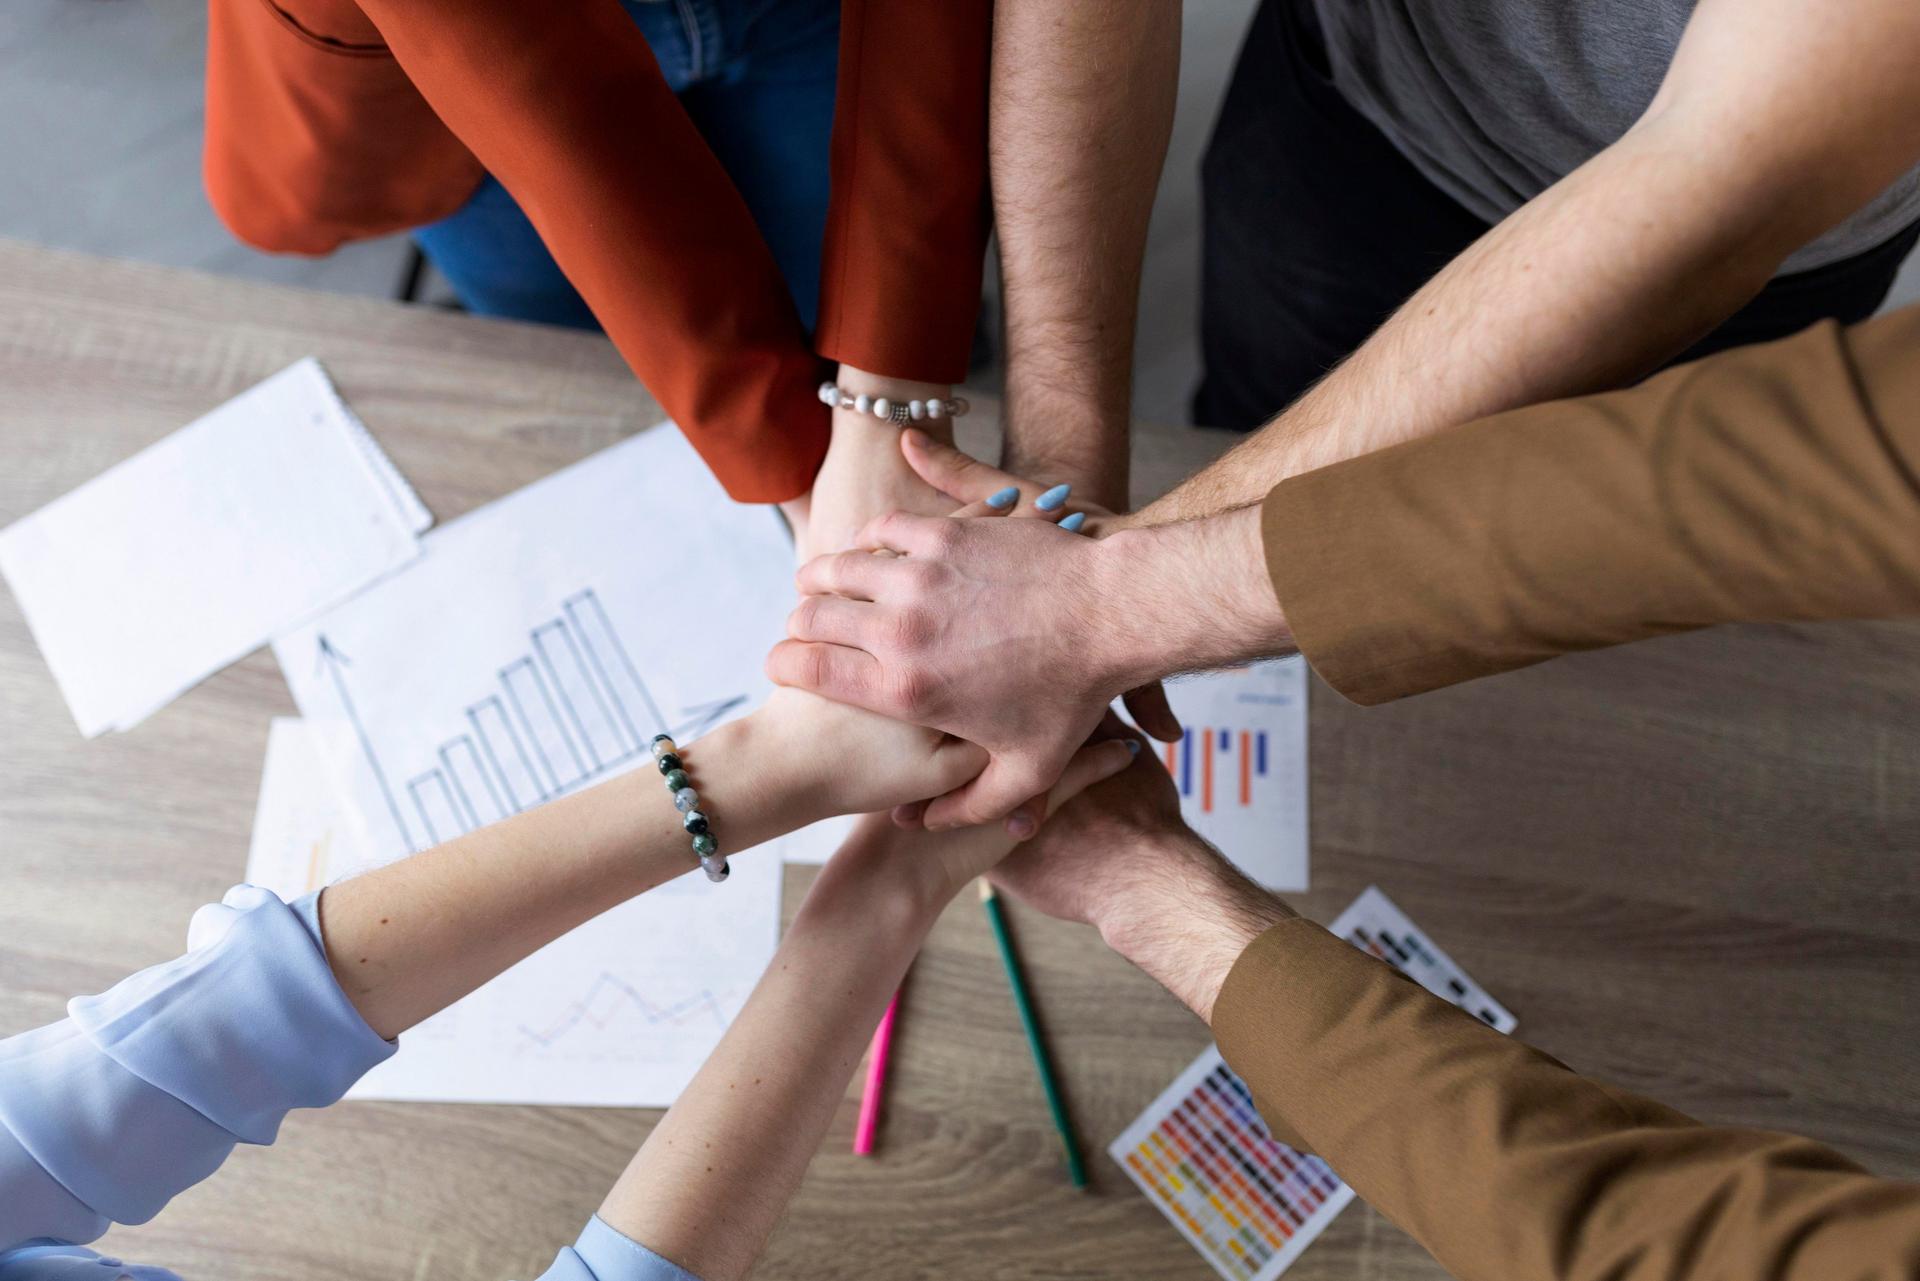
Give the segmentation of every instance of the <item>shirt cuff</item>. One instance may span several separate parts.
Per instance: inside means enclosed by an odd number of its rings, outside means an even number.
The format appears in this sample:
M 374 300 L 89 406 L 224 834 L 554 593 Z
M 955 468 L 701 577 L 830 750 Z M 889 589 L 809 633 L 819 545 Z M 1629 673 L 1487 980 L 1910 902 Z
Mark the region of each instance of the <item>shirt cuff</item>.
M 590 1219 L 574 1246 L 562 1249 L 539 1281 L 701 1281 L 696 1275 L 676 1265 L 624 1235 L 596 1215 Z
M 14 1220 L 15 1205 L 0 1205 L 0 1238 L 59 1234 L 64 1240 L 91 1240 L 111 1221 L 136 1224 L 152 1218 L 174 1194 L 213 1173 L 237 1141 L 269 1144 L 287 1110 L 328 1105 L 395 1048 L 368 1028 L 334 979 L 323 953 L 295 911 L 264 890 L 242 885 L 196 915 L 187 955 L 130 977 L 103 994 L 73 999 L 65 1020 L 0 1042 L 0 1177 L 15 1170 L 52 1220 Z

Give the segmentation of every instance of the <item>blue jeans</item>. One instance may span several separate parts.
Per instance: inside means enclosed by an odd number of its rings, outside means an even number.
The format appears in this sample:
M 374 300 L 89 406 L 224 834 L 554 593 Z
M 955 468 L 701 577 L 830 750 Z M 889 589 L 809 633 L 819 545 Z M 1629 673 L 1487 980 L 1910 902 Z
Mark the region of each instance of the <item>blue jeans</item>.
M 820 261 L 829 191 L 828 157 L 835 99 L 839 22 L 839 0 L 622 0 L 649 43 L 667 81 L 743 196 L 783 275 L 804 325 L 811 331 L 818 311 Z M 415 240 L 471 312 L 588 329 L 599 325 L 553 259 L 529 220 L 500 183 L 489 175 L 462 210 L 414 232 Z M 661 174 L 661 191 L 671 193 L 675 175 Z

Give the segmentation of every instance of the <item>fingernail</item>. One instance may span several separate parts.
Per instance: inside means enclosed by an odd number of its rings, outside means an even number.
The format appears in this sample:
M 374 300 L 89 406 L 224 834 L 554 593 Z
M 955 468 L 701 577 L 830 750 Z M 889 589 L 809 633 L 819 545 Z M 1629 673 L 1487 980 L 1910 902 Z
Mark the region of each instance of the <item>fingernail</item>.
M 1036 827 L 1031 817 L 1024 813 L 1016 813 L 1009 818 L 1007 824 L 1007 831 L 1017 840 L 1024 840 L 1029 838 L 1034 834 Z
M 1077 512 L 1066 517 L 1058 523 L 1060 528 L 1068 532 L 1078 532 L 1086 522 L 1086 512 Z
M 985 501 L 987 506 L 996 509 L 1004 509 L 1013 505 L 1019 497 L 1019 489 L 1015 486 L 1008 486 L 989 496 Z
M 1135 739 L 1130 738 L 1126 740 L 1127 748 L 1132 756 L 1137 757 L 1141 750 L 1141 745 L 1139 741 Z
M 1035 506 L 1038 510 L 1050 512 L 1057 510 L 1064 504 L 1070 492 L 1071 485 L 1063 483 L 1047 490 L 1036 499 Z

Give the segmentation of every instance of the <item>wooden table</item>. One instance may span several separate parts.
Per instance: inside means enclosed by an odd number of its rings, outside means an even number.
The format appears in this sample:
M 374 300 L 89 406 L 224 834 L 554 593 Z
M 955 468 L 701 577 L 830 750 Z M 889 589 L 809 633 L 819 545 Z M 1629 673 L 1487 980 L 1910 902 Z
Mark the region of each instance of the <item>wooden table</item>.
M 1896 624 L 1730 629 L 1591 655 L 1365 712 L 1316 687 L 1312 710 L 1313 882 L 1301 905 L 1322 921 L 1376 881 L 1519 1016 L 1525 1037 L 1583 1069 L 1712 1119 L 1796 1130 L 1832 1143 L 1886 1175 L 1920 1177 L 1920 630 Z M 302 355 L 316 354 L 443 521 L 654 422 L 658 411 L 605 342 L 595 337 L 71 256 L 0 242 L 0 525 L 19 517 Z M 969 898 L 949 910 L 915 969 L 898 1035 L 882 1158 L 848 1156 L 853 1109 L 847 1104 L 758 1274 L 786 1278 L 1210 1277 L 1212 1273 L 1099 1151 L 1208 1040 L 1202 1026 L 1083 931 L 1012 910 L 1079 1129 L 1092 1151 L 1093 1191 L 1069 1191 L 983 916 Z M 268 654 L 227 669 L 131 733 L 81 741 L 9 595 L 0 600 L 0 1033 L 60 1018 L 64 1000 L 178 953 L 189 914 L 241 875 L 269 716 L 294 710 Z M 578 1227 L 657 1116 L 647 1111 L 352 1103 L 290 1120 L 273 1150 L 246 1149 L 147 1227 L 110 1234 L 107 1248 L 198 1278 L 495 1278 L 535 1275 Z M 1367 1207 L 1354 1206 L 1294 1269 L 1299 1278 L 1428 1278 L 1444 1275 L 1421 1250 Z M 1198 432 L 1143 429 L 1136 449 L 1142 493 L 1163 488 L 1226 442 Z M 786 881 L 789 914 L 812 876 L 794 869 Z

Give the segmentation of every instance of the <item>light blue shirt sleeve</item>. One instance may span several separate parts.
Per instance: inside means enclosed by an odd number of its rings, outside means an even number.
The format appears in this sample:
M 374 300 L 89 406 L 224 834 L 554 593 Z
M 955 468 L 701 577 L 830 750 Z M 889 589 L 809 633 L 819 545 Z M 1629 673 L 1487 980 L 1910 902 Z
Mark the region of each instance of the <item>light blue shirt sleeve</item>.
M 0 1041 L 0 1279 L 58 1277 L 95 1255 L 61 1247 L 97 1239 L 111 1223 L 136 1224 L 150 1220 L 175 1194 L 211 1175 L 237 1143 L 271 1144 L 283 1116 L 293 1108 L 326 1106 L 396 1048 L 369 1029 L 331 975 L 319 937 L 314 895 L 290 907 L 265 890 L 241 885 L 195 915 L 185 956 L 131 976 L 101 995 L 74 998 L 65 1020 Z M 93 1261 L 88 1276 L 114 1275 Z M 165 1275 L 133 1268 L 127 1275 Z
M 113 1225 L 151 1220 L 173 1196 L 210 1175 L 238 1143 L 270 1144 L 288 1110 L 329 1105 L 396 1047 L 374 1034 L 339 987 L 326 961 L 315 893 L 288 905 L 267 891 L 243 884 L 194 915 L 185 956 L 135 974 L 101 995 L 73 999 L 65 1020 L 0 1041 L 0 1281 L 180 1281 L 167 1270 L 122 1264 L 82 1246 Z M 696 1277 L 593 1217 L 573 1246 L 562 1249 L 539 1281 L 700 1281 Z
M 701 1281 L 698 1277 L 627 1237 L 596 1215 L 591 1218 L 575 1244 L 560 1251 L 554 1262 L 537 1281 Z M 1 1273 L 0 1281 L 7 1281 Z

